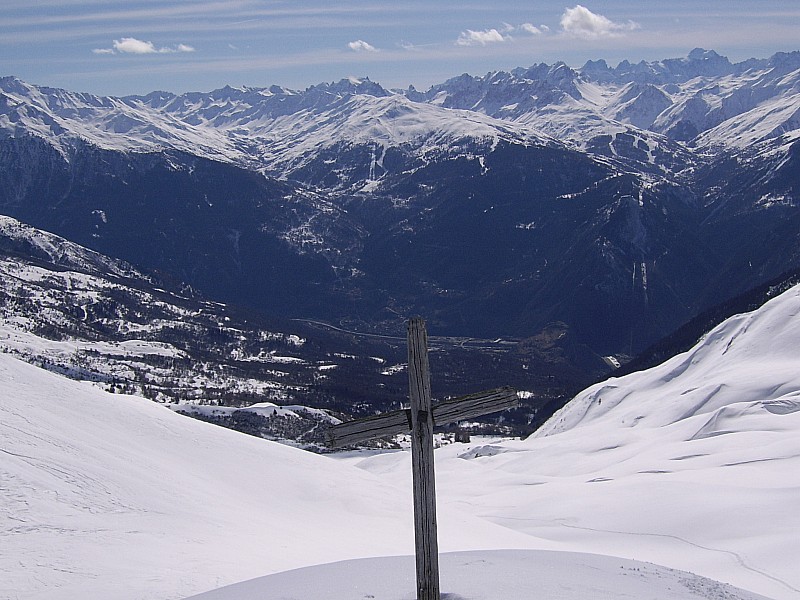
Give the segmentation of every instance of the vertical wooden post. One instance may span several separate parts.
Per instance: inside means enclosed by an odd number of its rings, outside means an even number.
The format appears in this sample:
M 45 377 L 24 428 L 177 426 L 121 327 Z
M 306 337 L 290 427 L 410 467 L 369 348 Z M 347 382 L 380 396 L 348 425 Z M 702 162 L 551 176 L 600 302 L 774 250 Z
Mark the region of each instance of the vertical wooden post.
M 417 600 L 440 600 L 434 462 L 433 429 L 433 418 L 431 406 L 431 390 L 426 328 L 423 318 L 415 317 L 408 322 L 408 366 L 412 432 L 412 459 L 416 556 Z

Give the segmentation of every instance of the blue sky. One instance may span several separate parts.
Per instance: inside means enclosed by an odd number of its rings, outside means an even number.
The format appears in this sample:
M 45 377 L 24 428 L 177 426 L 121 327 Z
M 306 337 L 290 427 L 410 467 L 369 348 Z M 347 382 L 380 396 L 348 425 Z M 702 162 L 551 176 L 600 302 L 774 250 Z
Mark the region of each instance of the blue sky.
M 800 49 L 800 0 L 587 0 L 582 3 L 542 0 L 488 2 L 465 0 L 296 0 L 3 0 L 0 16 L 0 75 L 15 75 L 32 83 L 108 95 L 143 94 L 154 90 L 205 91 L 226 85 L 263 87 L 275 84 L 295 89 L 350 76 L 367 76 L 387 87 L 426 87 L 464 72 L 480 75 L 490 71 L 561 60 L 576 68 L 589 59 L 605 58 L 612 66 L 624 58 L 633 61 L 685 56 L 694 47 L 713 49 L 735 61 Z

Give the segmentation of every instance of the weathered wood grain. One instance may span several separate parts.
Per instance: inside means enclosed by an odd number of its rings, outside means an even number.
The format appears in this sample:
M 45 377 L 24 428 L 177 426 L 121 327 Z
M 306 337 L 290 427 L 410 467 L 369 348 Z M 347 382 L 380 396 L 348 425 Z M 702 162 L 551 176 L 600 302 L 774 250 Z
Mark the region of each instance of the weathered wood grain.
M 406 410 L 398 410 L 336 425 L 330 428 L 326 433 L 328 444 L 335 448 L 343 447 L 376 438 L 411 432 L 410 420 L 410 412 Z
M 510 387 L 502 387 L 455 398 L 437 403 L 433 408 L 433 416 L 435 425 L 443 425 L 454 422 L 470 419 L 487 414 L 504 410 L 518 406 L 519 402 L 517 391 Z
M 502 387 L 455 398 L 440 402 L 433 406 L 433 415 L 434 425 L 443 425 L 511 408 L 518 405 L 517 391 L 509 387 Z M 403 409 L 344 423 L 331 427 L 326 433 L 328 444 L 333 447 L 338 448 L 381 437 L 411 432 L 411 410 Z
M 417 316 L 408 322 L 408 368 L 410 409 L 391 412 L 333 426 L 327 433 L 328 443 L 334 447 L 342 447 L 375 438 L 411 432 L 417 587 L 417 600 L 440 600 L 435 485 L 433 431 L 434 425 L 442 425 L 471 418 L 517 406 L 519 402 L 517 392 L 508 386 L 443 401 L 432 407 L 429 360 L 425 322 Z
M 410 319 L 408 326 L 408 370 L 412 428 L 412 469 L 413 479 L 417 590 L 417 600 L 440 600 L 435 489 L 433 430 L 433 416 L 426 330 L 424 321 L 419 317 Z

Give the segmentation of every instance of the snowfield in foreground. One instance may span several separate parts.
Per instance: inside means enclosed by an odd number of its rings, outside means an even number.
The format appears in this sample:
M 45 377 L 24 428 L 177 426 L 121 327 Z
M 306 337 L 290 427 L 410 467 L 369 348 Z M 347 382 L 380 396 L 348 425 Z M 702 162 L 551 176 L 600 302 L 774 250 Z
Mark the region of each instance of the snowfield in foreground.
M 410 506 L 394 486 L 358 469 L 327 458 L 184 417 L 144 398 L 110 394 L 88 384 L 68 380 L 0 353 L 0 599 L 162 600 L 180 598 L 238 581 L 298 567 L 362 557 L 413 553 L 413 524 Z M 442 512 L 443 551 L 531 546 L 527 536 L 453 510 Z
M 778 600 L 800 600 L 800 511 L 800 285 L 774 299 L 758 311 L 727 320 L 690 351 L 648 371 L 599 384 L 578 395 L 534 437 L 524 441 L 444 447 L 436 452 L 443 590 L 448 600 L 495 600 L 539 596 L 564 599 L 644 597 L 667 599 L 756 597 L 701 577 L 708 577 Z M 409 600 L 415 596 L 411 558 L 382 558 L 412 554 L 410 463 L 407 452 L 335 459 L 318 456 L 184 418 L 144 399 L 112 395 L 0 355 L 0 598 L 51 599 L 149 599 L 180 598 L 247 579 L 303 567 L 312 568 L 269 576 L 208 594 L 207 600 L 298 598 Z M 694 573 L 700 577 L 625 559 L 634 559 Z
M 530 600 L 535 597 L 550 600 L 617 600 L 626 598 L 660 600 L 756 600 L 764 597 L 688 573 L 639 562 L 604 556 L 574 553 L 522 550 L 495 550 L 443 554 L 440 559 L 442 600 Z M 238 584 L 196 596 L 190 600 L 305 600 L 314 599 L 337 600 L 415 600 L 414 558 L 409 556 L 363 559 L 294 570 Z
M 528 440 L 459 448 L 446 447 L 437 451 L 437 491 L 440 507 L 456 507 L 551 544 L 557 549 L 610 555 L 652 562 L 700 574 L 775 598 L 800 599 L 800 389 L 800 286 L 796 286 L 752 313 L 735 316 L 712 331 L 695 348 L 652 369 L 601 383 L 583 391 Z M 410 461 L 405 453 L 351 460 L 363 468 L 408 486 Z

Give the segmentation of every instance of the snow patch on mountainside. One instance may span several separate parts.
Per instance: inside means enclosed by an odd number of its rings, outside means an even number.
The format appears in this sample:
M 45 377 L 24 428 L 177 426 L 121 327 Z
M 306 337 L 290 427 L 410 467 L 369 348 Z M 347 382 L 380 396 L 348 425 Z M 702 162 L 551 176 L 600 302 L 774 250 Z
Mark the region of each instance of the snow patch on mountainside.
M 40 230 L 7 216 L 0 215 L 0 247 L 9 251 L 21 251 L 30 256 L 36 257 L 58 266 L 90 272 L 94 272 L 98 270 L 122 277 L 134 277 L 144 279 L 147 278 L 124 261 L 107 257 L 101 254 L 69 241 L 59 236 Z

